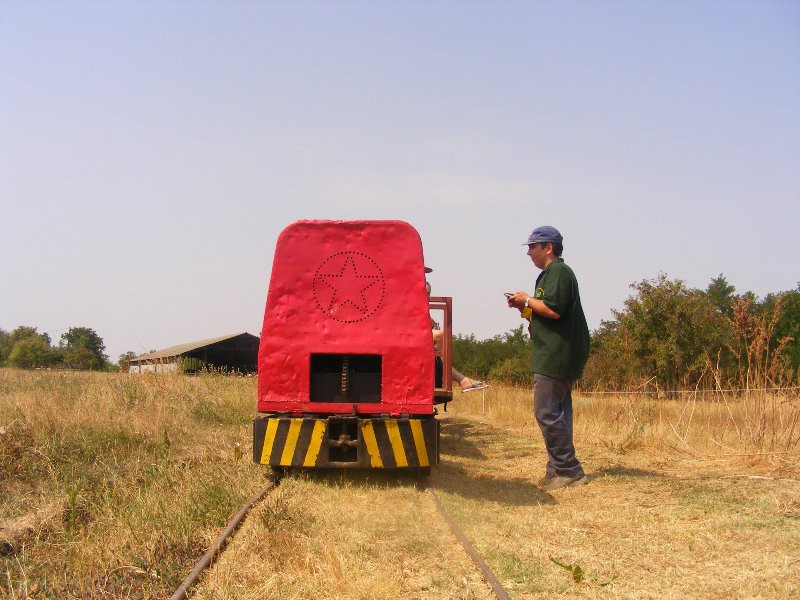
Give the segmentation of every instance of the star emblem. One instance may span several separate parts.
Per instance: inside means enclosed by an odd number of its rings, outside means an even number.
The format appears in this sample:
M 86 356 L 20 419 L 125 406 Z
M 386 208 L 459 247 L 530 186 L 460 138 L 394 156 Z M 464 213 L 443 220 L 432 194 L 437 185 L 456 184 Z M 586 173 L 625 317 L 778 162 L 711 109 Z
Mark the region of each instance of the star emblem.
M 331 256 L 318 268 L 314 278 L 314 292 L 319 306 L 328 316 L 336 320 L 350 323 L 365 319 L 375 311 L 382 301 L 384 290 L 384 277 L 377 264 L 366 255 L 355 252 L 343 252 Z

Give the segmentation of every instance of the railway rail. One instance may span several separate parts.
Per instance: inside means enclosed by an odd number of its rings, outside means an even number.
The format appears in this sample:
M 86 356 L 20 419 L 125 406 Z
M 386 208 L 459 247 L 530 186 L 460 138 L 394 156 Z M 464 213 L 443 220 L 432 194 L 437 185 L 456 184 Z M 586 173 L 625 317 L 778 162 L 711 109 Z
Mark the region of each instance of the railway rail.
M 219 535 L 211 546 L 173 594 L 170 600 L 186 600 L 190 589 L 197 583 L 202 573 L 213 564 L 215 560 L 223 550 L 228 540 L 237 530 L 253 506 L 267 496 L 278 485 L 279 479 L 274 482 L 269 482 L 244 504 Z M 496 597 L 500 600 L 511 600 L 511 596 L 499 581 L 483 558 L 472 545 L 467 537 L 445 509 L 434 489 L 428 488 L 430 494 L 438 512 L 449 528 L 492 589 Z
M 175 592 L 171 597 L 171 600 L 185 600 L 188 596 L 188 591 L 198 580 L 203 571 L 207 569 L 222 550 L 228 539 L 239 527 L 252 507 L 275 488 L 275 482 L 270 481 L 241 507 L 225 528 Z

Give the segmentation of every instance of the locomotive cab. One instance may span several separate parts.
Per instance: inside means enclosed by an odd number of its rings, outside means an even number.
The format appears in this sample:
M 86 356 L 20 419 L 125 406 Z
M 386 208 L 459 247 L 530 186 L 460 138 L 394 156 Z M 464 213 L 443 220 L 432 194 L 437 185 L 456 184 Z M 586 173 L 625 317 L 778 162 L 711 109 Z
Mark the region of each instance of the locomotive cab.
M 451 366 L 451 298 L 428 296 L 425 285 L 423 252 L 419 234 L 410 224 L 399 221 L 299 221 L 288 226 L 278 237 L 271 275 L 258 356 L 258 414 L 253 423 L 253 461 L 274 467 L 399 468 L 427 470 L 439 461 L 440 428 L 434 404 L 452 399 L 449 374 Z M 439 313 L 444 334 L 442 348 L 433 349 L 431 310 Z

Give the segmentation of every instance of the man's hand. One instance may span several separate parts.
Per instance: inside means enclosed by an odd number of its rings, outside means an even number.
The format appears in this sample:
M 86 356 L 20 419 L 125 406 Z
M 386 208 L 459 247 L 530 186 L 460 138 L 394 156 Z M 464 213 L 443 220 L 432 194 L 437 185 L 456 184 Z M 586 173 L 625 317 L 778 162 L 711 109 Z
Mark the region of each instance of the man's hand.
M 521 312 L 524 308 L 525 302 L 530 296 L 527 292 L 523 291 L 518 291 L 509 297 L 507 301 L 509 307 L 519 309 Z
M 522 313 L 527 305 L 531 309 L 532 313 L 550 319 L 557 319 L 561 316 L 551 309 L 541 300 L 533 298 L 526 291 L 518 291 L 508 298 L 508 307 L 517 308 Z

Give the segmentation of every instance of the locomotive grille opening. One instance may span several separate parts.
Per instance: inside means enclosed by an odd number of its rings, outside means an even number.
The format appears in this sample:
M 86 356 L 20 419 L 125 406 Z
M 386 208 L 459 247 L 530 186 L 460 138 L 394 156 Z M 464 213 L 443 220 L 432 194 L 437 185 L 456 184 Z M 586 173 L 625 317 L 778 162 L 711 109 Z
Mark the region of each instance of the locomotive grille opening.
M 358 458 L 357 448 L 358 436 L 358 427 L 356 419 L 342 420 L 330 419 L 327 430 L 328 434 L 329 456 L 329 462 L 357 462 Z
M 338 354 L 312 354 L 310 358 L 310 402 L 381 403 L 381 385 L 382 359 L 380 355 Z

